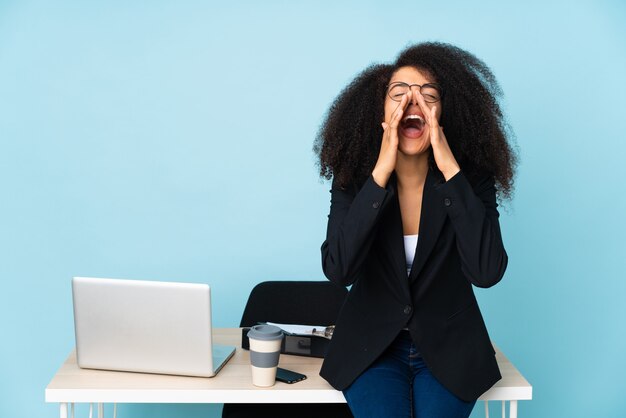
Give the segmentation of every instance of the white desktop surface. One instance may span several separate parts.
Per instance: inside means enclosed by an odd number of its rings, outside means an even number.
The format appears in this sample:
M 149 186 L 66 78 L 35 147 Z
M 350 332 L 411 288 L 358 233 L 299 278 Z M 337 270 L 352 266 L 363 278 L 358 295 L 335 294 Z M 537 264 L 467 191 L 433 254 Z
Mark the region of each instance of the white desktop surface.
M 64 404 L 73 403 L 337 403 L 346 402 L 342 393 L 334 389 L 318 375 L 323 359 L 280 354 L 280 366 L 307 375 L 306 380 L 293 384 L 277 382 L 275 386 L 268 388 L 260 388 L 252 385 L 248 350 L 241 349 L 241 328 L 214 328 L 214 343 L 239 347 L 233 357 L 214 378 L 189 377 L 83 369 L 77 366 L 74 350 L 52 379 L 45 391 L 45 401 Z M 481 396 L 479 400 L 500 400 L 505 401 L 528 400 L 532 398 L 532 387 L 500 350 L 494 345 L 496 356 L 503 378 Z

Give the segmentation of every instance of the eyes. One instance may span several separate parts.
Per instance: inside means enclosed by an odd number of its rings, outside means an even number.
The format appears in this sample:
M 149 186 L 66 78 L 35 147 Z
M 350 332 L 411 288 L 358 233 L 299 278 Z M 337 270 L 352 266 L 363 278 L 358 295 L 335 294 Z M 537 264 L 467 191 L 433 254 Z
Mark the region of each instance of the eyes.
M 413 84 L 410 85 L 403 82 L 396 82 L 390 84 L 388 87 L 388 94 L 391 99 L 395 101 L 400 101 L 403 95 L 407 93 L 413 86 L 417 87 L 427 103 L 432 103 L 440 101 L 442 96 L 442 89 L 437 83 L 428 83 L 423 85 Z

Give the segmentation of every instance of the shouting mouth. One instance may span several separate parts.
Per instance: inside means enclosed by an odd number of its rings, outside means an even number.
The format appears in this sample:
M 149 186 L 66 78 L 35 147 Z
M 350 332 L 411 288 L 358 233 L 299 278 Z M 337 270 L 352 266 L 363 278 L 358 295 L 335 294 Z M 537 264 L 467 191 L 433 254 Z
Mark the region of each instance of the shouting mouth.
M 425 129 L 426 123 L 423 117 L 417 114 L 411 114 L 404 117 L 401 121 L 400 127 L 402 135 L 405 137 L 413 139 L 418 138 L 422 135 Z

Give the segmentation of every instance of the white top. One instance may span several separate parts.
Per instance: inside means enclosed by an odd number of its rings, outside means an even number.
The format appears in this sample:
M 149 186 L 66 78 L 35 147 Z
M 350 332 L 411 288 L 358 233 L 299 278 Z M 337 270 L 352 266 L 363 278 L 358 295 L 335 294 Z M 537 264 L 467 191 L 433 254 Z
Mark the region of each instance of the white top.
M 407 273 L 407 277 L 410 273 L 411 269 L 415 255 L 417 246 L 418 238 L 418 234 L 413 235 L 404 235 L 404 244 L 406 263 Z

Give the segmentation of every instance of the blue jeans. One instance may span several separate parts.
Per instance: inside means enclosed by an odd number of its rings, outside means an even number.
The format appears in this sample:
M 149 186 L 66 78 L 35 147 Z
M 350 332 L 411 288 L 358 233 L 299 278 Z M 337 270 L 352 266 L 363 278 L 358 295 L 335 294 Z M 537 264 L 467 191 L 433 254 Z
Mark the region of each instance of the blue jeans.
M 386 351 L 362 374 L 347 388 L 342 391 L 355 418 L 377 417 L 410 418 L 468 418 L 476 401 L 467 402 L 460 399 L 446 389 L 430 372 L 412 340 L 409 332 L 403 330 Z

